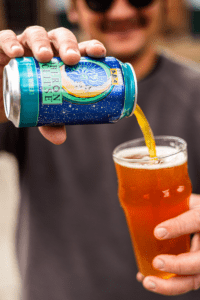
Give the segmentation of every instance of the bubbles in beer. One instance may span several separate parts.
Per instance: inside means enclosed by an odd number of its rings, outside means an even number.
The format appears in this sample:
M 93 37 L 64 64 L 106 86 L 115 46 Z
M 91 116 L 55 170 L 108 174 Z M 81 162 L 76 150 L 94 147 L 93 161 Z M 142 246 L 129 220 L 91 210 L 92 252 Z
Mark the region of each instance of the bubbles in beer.
M 157 146 L 157 159 L 152 161 L 152 159 L 148 153 L 148 149 L 144 146 L 140 146 L 142 147 L 135 147 L 122 150 L 117 153 L 116 153 L 114 158 L 115 162 L 126 167 L 138 169 L 137 168 L 153 169 L 168 168 L 181 165 L 185 163 L 187 160 L 187 156 L 185 152 L 180 152 L 178 149 L 167 146 Z

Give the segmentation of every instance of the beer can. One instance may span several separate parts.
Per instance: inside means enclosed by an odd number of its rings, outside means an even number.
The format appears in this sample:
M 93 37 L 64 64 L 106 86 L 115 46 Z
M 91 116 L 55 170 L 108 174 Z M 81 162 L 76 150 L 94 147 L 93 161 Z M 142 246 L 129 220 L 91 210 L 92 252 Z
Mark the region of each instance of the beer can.
M 12 59 L 4 69 L 3 80 L 3 93 L 5 113 L 8 119 L 17 127 L 28 127 L 48 125 L 98 124 L 109 123 L 114 123 L 121 119 L 132 115 L 136 106 L 137 96 L 137 81 L 133 67 L 128 63 L 123 63 L 113 57 L 107 57 L 98 59 L 94 59 L 89 57 L 82 57 L 79 63 L 73 66 L 65 65 L 59 57 L 54 57 L 49 63 L 41 63 L 31 56 Z

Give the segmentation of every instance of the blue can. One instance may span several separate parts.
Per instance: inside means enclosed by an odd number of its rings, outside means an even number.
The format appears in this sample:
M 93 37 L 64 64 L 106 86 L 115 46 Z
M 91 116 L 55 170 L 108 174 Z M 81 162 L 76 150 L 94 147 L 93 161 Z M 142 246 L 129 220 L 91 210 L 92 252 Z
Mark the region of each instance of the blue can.
M 121 119 L 132 115 L 136 106 L 137 96 L 137 81 L 133 67 L 128 63 L 123 63 L 113 57 L 95 59 L 88 57 L 82 57 L 79 63 L 73 66 L 65 65 L 59 57 L 55 57 L 48 63 L 41 63 L 32 57 L 24 57 L 20 58 L 12 59 L 4 69 L 3 83 L 4 87 L 4 107 L 7 118 L 13 122 L 16 127 L 28 127 L 48 125 L 54 125 L 93 124 L 114 123 Z

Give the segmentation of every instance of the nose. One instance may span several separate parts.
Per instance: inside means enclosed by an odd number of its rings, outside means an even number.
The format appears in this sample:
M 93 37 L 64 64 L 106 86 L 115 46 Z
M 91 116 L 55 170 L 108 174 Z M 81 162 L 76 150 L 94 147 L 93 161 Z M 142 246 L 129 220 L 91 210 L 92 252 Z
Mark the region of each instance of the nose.
M 109 19 L 117 20 L 121 20 L 130 18 L 134 18 L 137 15 L 138 11 L 134 6 L 130 4 L 128 0 L 114 0 L 106 14 Z

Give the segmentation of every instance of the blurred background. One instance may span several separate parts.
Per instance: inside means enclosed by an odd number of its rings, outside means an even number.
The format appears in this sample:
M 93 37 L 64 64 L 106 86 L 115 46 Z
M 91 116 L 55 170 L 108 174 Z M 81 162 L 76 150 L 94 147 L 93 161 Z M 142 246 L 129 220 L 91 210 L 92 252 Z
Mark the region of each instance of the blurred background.
M 20 292 L 21 288 L 20 275 L 18 269 L 15 252 L 15 232 L 19 199 L 18 176 L 18 172 L 17 163 L 14 157 L 6 153 L 0 151 L 0 300 L 21 300 L 21 294 Z M 175 59 L 181 60 L 187 63 L 195 63 L 199 68 L 200 58 L 200 0 L 168 0 L 170 4 L 170 8 L 165 30 L 155 46 L 160 50 L 165 50 Z M 22 32 L 27 26 L 36 25 L 40 25 L 49 30 L 60 26 L 64 26 L 74 31 L 79 41 L 84 38 L 79 31 L 78 26 L 72 25 L 67 18 L 66 13 L 69 6 L 68 0 L 20 0 L 16 1 L 10 0 L 0 0 L 0 30 L 9 28 L 18 33 Z

